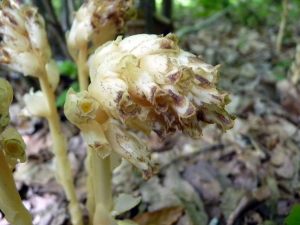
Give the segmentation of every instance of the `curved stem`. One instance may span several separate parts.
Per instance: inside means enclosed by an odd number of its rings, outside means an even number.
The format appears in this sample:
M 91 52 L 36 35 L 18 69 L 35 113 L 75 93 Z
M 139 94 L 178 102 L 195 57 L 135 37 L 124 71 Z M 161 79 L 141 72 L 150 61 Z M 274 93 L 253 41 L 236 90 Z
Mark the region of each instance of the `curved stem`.
M 32 218 L 28 210 L 24 206 L 21 199 L 17 189 L 13 178 L 12 173 L 6 161 L 2 148 L 0 148 L 0 203 L 0 207 L 5 215 L 8 222 L 12 224 L 27 225 L 32 225 Z
M 66 196 L 69 202 L 68 208 L 71 216 L 72 224 L 79 225 L 83 224 L 82 219 L 82 215 L 80 207 L 77 198 L 73 181 L 70 164 L 67 158 L 66 145 L 66 140 L 64 136 L 61 131 L 59 121 L 58 113 L 56 108 L 54 94 L 48 80 L 46 73 L 45 73 L 39 77 L 40 86 L 42 91 L 45 96 L 49 108 L 50 114 L 47 118 L 51 135 L 53 142 L 53 149 L 56 159 L 56 175 L 58 180 L 65 190 Z

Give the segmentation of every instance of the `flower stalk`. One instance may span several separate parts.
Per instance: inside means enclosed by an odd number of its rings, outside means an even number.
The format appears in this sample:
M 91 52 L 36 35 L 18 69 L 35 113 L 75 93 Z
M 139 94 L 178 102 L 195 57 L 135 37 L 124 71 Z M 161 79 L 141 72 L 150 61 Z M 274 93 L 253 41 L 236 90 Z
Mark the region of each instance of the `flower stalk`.
M 112 217 L 115 217 L 114 211 L 116 204 L 110 207 L 110 199 L 105 198 L 110 194 L 110 188 L 105 185 L 110 184 L 110 177 L 104 173 L 110 173 L 109 158 L 113 152 L 128 161 L 141 170 L 145 179 L 149 179 L 152 175 L 158 172 L 157 165 L 152 160 L 146 145 L 133 133 L 126 130 L 123 126 L 141 131 L 148 135 L 152 131 L 156 132 L 161 140 L 165 139 L 167 135 L 172 135 L 177 129 L 186 132 L 193 138 L 199 138 L 202 134 L 202 129 L 205 124 L 214 123 L 223 131 L 230 129 L 233 125 L 234 116 L 230 115 L 224 108 L 229 102 L 228 94 L 220 91 L 216 86 L 218 75 L 217 71 L 218 66 L 214 67 L 206 63 L 200 58 L 179 48 L 177 44 L 177 37 L 172 33 L 164 37 L 155 35 L 136 35 L 123 39 L 119 37 L 114 41 L 108 42 L 97 49 L 90 60 L 90 73 L 91 83 L 86 91 L 75 93 L 71 88 L 68 92 L 64 109 L 66 117 L 82 131 L 83 135 L 92 151 L 91 161 L 94 185 L 95 205 L 94 221 L 102 225 L 103 220 L 98 215 L 106 215 L 105 212 L 110 212 Z M 105 196 L 103 191 L 107 191 Z
M 9 116 L 9 105 L 11 104 L 13 97 L 13 93 L 12 88 L 8 82 L 0 77 L 0 200 L 0 209 L 6 216 L 7 221 L 12 224 L 27 225 L 32 225 L 32 218 L 28 210 L 24 206 L 21 199 L 15 184 L 12 173 L 12 170 L 18 162 L 23 162 L 26 160 L 25 149 L 25 144 L 20 134 L 13 128 L 8 125 L 10 121 Z
M 107 41 L 112 39 L 124 29 L 124 23 L 133 16 L 133 0 L 128 0 L 124 1 L 120 0 L 114 1 L 105 1 L 89 0 L 88 2 L 82 5 L 76 13 L 71 29 L 66 35 L 68 48 L 71 56 L 72 56 L 78 67 L 78 74 L 79 86 L 81 91 L 87 90 L 89 83 L 89 74 L 87 64 L 88 55 L 93 52 L 94 49 Z M 111 179 L 110 160 L 109 156 L 103 159 L 97 156 L 96 150 L 87 145 L 86 169 L 88 173 L 87 182 L 87 186 L 88 192 L 86 205 L 90 220 L 90 224 L 101 224 L 100 217 L 93 215 L 98 215 L 102 212 L 94 212 L 98 210 L 103 207 L 96 207 L 100 204 L 110 212 L 112 205 Z

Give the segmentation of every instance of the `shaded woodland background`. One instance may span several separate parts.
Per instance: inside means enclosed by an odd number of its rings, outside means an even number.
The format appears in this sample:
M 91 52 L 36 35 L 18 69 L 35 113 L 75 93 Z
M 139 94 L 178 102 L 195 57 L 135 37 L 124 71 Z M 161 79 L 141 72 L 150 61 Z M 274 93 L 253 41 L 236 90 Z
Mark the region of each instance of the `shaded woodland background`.
M 192 141 L 186 134 L 177 133 L 161 144 L 153 133 L 148 138 L 138 133 L 148 145 L 154 157 L 161 165 L 160 173 L 147 181 L 143 180 L 140 174 L 129 165 L 125 163 L 113 173 L 113 186 L 115 195 L 122 192 L 143 196 L 140 205 L 121 217 L 136 220 L 139 224 L 176 225 L 224 225 L 270 225 L 285 224 L 284 220 L 294 207 L 294 218 L 285 221 L 289 225 L 300 224 L 296 214 L 300 215 L 300 182 L 299 178 L 300 166 L 300 41 L 300 1 L 257 0 L 253 1 L 239 0 L 221 0 L 217 1 L 205 0 L 184 1 L 174 0 L 141 0 L 135 3 L 138 9 L 137 18 L 129 22 L 127 32 L 123 35 L 130 35 L 138 33 L 154 33 L 159 34 L 173 32 L 179 36 L 181 48 L 203 57 L 205 61 L 213 65 L 221 64 L 219 86 L 230 93 L 232 101 L 226 110 L 237 116 L 234 129 L 222 134 L 213 124 L 207 126 L 201 139 Z M 65 198 L 62 188 L 55 181 L 53 170 L 53 155 L 51 151 L 51 141 L 46 122 L 40 118 L 19 118 L 18 113 L 23 106 L 22 95 L 32 88 L 39 89 L 36 80 L 9 71 L 0 66 L 0 75 L 8 79 L 13 86 L 15 93 L 14 103 L 11 108 L 11 121 L 22 135 L 27 145 L 28 162 L 16 168 L 14 173 L 20 193 L 25 204 L 33 214 L 35 224 L 69 224 Z M 35 0 L 46 21 L 54 58 L 59 62 L 61 79 L 57 94 L 57 105 L 60 111 L 62 122 L 61 126 L 68 139 L 68 156 L 71 162 L 79 198 L 82 203 L 86 201 L 85 173 L 84 168 L 85 146 L 84 141 L 78 130 L 65 119 L 62 109 L 66 91 L 71 87 L 78 90 L 77 73 L 76 68 L 67 53 L 64 39 L 65 31 L 69 29 L 72 19 L 72 13 L 84 2 L 77 0 Z M 287 6 L 286 22 L 280 51 L 276 50 L 276 44 L 283 11 L 283 1 Z M 0 219 L 0 224 L 7 224 L 4 219 Z

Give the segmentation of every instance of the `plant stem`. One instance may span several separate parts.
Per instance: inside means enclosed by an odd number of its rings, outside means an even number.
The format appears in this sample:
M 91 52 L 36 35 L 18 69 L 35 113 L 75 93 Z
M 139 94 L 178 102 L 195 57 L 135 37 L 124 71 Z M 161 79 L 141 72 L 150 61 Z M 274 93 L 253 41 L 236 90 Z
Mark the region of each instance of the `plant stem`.
M 28 210 L 24 206 L 21 199 L 17 189 L 13 178 L 12 173 L 7 163 L 1 145 L 0 148 L 0 200 L 0 207 L 6 217 L 7 221 L 11 224 L 28 225 L 32 225 L 32 218 Z
M 77 63 L 78 67 L 78 72 L 79 86 L 81 91 L 83 90 L 87 90 L 89 82 L 89 78 L 87 69 L 86 65 L 87 57 L 87 45 L 85 45 L 81 47 L 79 51 L 78 59 Z
M 110 156 L 107 156 L 104 160 L 99 157 L 98 158 L 96 151 L 92 151 L 92 155 L 91 159 L 93 174 L 94 180 L 93 178 L 94 190 L 95 203 L 96 207 L 99 203 L 101 204 L 110 212 L 112 208 L 112 198 L 111 181 L 110 160 Z
M 86 164 L 85 166 L 88 174 L 86 183 L 87 185 L 87 196 L 86 207 L 88 212 L 89 218 L 89 224 L 92 225 L 93 225 L 93 221 L 95 210 L 95 205 L 94 192 L 94 188 L 93 177 L 92 168 L 91 157 L 92 153 L 91 152 L 92 150 L 88 145 L 87 148 Z
M 58 180 L 64 188 L 69 205 L 68 206 L 71 217 L 72 224 L 77 225 L 82 225 L 82 215 L 80 207 L 77 198 L 73 181 L 70 164 L 67 158 L 66 145 L 66 140 L 61 131 L 60 127 L 58 114 L 55 103 L 54 93 L 52 89 L 49 84 L 46 72 L 44 72 L 39 78 L 41 89 L 47 101 L 48 106 L 50 114 L 47 118 L 51 135 L 53 142 L 53 149 L 56 159 L 56 175 Z
M 87 187 L 88 189 L 86 206 L 88 211 L 90 224 L 100 224 L 100 221 L 98 221 L 97 212 L 95 212 L 98 203 L 102 204 L 110 213 L 112 206 L 112 200 L 111 181 L 110 160 L 109 156 L 104 159 L 102 159 L 97 155 L 96 151 L 87 146 L 87 164 L 86 166 L 88 175 L 87 180 Z M 78 70 L 79 85 L 81 91 L 88 89 L 89 79 L 88 69 L 86 65 L 87 57 L 87 45 L 85 45 L 80 48 L 77 62 Z

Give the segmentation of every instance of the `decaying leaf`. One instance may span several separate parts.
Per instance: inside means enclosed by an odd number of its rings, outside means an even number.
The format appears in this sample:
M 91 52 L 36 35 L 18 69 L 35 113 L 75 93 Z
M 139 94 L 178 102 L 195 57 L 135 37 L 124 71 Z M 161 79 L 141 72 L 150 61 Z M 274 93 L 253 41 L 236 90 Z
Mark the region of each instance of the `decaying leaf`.
M 181 206 L 173 206 L 169 207 L 163 208 L 162 209 L 151 212 L 147 212 L 142 214 L 140 214 L 132 219 L 140 225 L 171 225 L 178 220 L 182 213 L 184 208 Z

